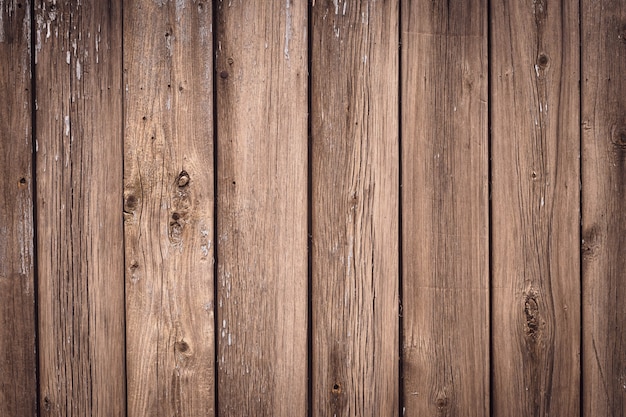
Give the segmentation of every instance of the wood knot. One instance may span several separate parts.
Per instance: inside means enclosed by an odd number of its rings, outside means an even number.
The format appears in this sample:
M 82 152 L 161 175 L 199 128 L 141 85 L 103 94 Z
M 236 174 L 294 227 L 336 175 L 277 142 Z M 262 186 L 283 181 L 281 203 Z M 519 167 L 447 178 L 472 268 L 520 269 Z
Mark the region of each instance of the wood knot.
M 449 400 L 447 396 L 444 394 L 442 394 L 436 397 L 435 403 L 437 407 L 440 411 L 443 410 L 447 408 L 449 404 Z
M 537 63 L 539 67 L 543 68 L 547 67 L 548 63 L 549 63 L 549 59 L 547 55 L 542 53 L 543 54 L 540 54 L 537 60 Z
M 598 256 L 599 250 L 599 244 L 598 242 L 599 232 L 597 224 L 590 227 L 583 229 L 582 234 L 581 250 L 583 258 L 588 259 L 592 259 Z
M 190 348 L 190 347 L 186 341 L 182 340 L 180 341 L 175 342 L 174 347 L 175 351 L 184 354 L 189 352 Z
M 626 24 L 623 24 L 618 30 L 618 39 L 621 43 L 626 44 Z
M 229 73 L 226 71 L 221 71 L 220 74 L 219 74 L 222 79 L 227 79 L 229 77 Z
M 612 143 L 613 143 L 615 147 L 619 148 L 621 150 L 626 150 L 626 127 L 622 126 L 618 127 L 614 127 L 612 130 Z
M 177 183 L 178 187 L 182 188 L 187 186 L 189 183 L 190 179 L 189 175 L 185 170 L 181 171 L 179 175 L 178 174 Z
M 537 300 L 537 295 L 535 291 L 531 290 L 525 295 L 524 308 L 525 319 L 524 328 L 526 336 L 534 340 L 537 338 L 540 330 L 540 321 L 539 306 Z
M 342 392 L 342 387 L 340 383 L 339 382 L 335 382 L 332 387 L 331 391 L 333 395 L 340 395 Z

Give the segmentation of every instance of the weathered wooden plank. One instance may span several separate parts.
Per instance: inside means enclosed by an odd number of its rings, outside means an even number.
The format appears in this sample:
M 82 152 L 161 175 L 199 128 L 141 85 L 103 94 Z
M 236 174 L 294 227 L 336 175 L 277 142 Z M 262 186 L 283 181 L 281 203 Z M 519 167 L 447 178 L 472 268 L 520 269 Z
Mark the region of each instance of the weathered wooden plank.
M 492 211 L 493 400 L 493 416 L 579 416 L 580 351 L 579 172 L 579 63 L 578 2 L 534 2 L 497 0 L 491 3 L 492 63 Z
M 402 111 L 403 309 L 403 384 L 405 415 L 488 416 L 489 407 L 488 182 L 487 83 L 487 7 L 485 1 L 463 2 L 425 1 L 404 2 L 402 8 Z
M 582 197 L 583 315 L 583 410 L 585 416 L 626 416 L 626 330 L 624 326 L 626 315 L 626 256 L 626 214 L 624 210 L 626 203 L 626 76 L 626 2 L 617 0 L 587 1 L 581 3 L 582 34 Z
M 218 327 L 218 400 L 220 416 L 304 416 L 306 412 L 307 338 L 307 71 L 306 2 L 288 0 L 284 2 L 261 2 L 219 1 L 216 12 L 217 136 L 217 168 L 218 274 L 217 281 Z
M 121 34 L 121 2 L 53 1 L 36 2 L 36 37 L 37 203 L 39 298 L 40 412 L 46 416 L 125 416 L 123 240 L 121 211 L 122 177 L 122 147 Z
M 124 167 L 124 196 L 126 257 L 128 416 L 210 416 L 215 414 L 213 269 L 214 201 L 213 139 L 212 8 L 210 2 L 141 0 L 124 5 L 125 132 Z
M 365 0 L 355 2 L 326 0 L 317 2 L 312 6 L 311 95 L 312 149 L 311 153 L 312 209 L 312 311 L 313 416 L 398 416 L 399 379 L 398 375 L 399 341 L 398 295 L 399 287 L 399 105 L 398 1 L 376 2 Z
M 32 151 L 31 49 L 30 44 L 31 28 L 30 1 L 13 1 L 0 2 L 0 98 L 0 179 L 0 280 L 0 416 L 35 416 L 37 403 L 35 321 L 33 206 Z

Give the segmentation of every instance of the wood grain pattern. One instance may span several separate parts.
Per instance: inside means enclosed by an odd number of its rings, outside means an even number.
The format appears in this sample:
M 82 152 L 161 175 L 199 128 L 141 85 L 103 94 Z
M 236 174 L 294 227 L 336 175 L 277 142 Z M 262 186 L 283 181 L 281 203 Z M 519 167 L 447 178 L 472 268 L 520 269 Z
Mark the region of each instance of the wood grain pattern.
M 124 177 L 124 203 L 126 255 L 128 416 L 210 416 L 215 414 L 214 339 L 214 256 L 213 248 L 214 222 L 213 129 L 212 10 L 210 2 L 179 1 L 175 2 L 144 0 L 125 4 L 124 13 L 125 122 Z
M 582 93 L 582 198 L 583 312 L 583 392 L 584 416 L 626 416 L 626 330 L 624 326 L 626 315 L 626 274 L 626 214 L 624 210 L 626 199 L 626 76 L 626 3 L 622 1 L 587 1 L 582 1 L 582 68 L 583 72 Z
M 449 416 L 486 416 L 489 412 L 489 343 L 488 237 L 487 35 L 486 2 L 406 1 L 402 7 L 402 122 L 403 294 L 403 385 L 406 416 L 436 415 Z
M 40 404 L 41 416 L 125 416 L 124 325 L 124 290 L 121 205 L 122 183 L 122 147 L 121 34 L 117 29 L 121 22 L 121 2 L 79 2 L 54 0 L 36 2 L 36 35 L 37 204 L 39 295 Z
M 37 390 L 36 373 L 34 263 L 34 251 L 32 153 L 31 49 L 30 44 L 31 25 L 30 2 L 24 1 L 0 1 L 0 98 L 0 179 L 0 279 L 0 416 L 36 416 Z
M 540 416 L 555 415 L 570 417 L 579 415 L 580 350 L 579 165 L 579 65 L 578 2 L 498 1 L 491 2 L 492 30 L 492 208 L 493 400 L 493 416 Z
M 217 116 L 218 274 L 218 389 L 219 416 L 250 416 L 301 417 L 306 414 L 307 340 L 307 49 L 306 2 L 287 0 L 283 2 L 263 2 L 221 1 L 217 4 L 216 31 Z
M 312 170 L 312 310 L 313 416 L 397 416 L 399 411 L 398 347 L 399 235 L 399 166 L 398 1 L 378 2 L 366 0 L 355 2 L 326 0 L 317 2 L 312 8 L 311 94 L 312 152 L 311 156 Z

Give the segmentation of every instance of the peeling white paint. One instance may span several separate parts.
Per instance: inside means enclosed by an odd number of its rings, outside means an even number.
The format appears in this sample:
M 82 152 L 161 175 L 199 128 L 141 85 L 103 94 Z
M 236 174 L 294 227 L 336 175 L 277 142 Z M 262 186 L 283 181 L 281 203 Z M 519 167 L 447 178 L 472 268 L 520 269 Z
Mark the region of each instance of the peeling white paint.
M 338 15 L 339 13 L 339 7 L 338 0 L 333 0 L 333 2 L 335 9 L 335 15 Z
M 80 80 L 82 75 L 82 68 L 80 62 L 81 61 L 77 59 L 76 62 L 76 76 L 77 80 Z
M 68 50 L 66 54 L 66 62 L 69 66 L 70 62 L 70 60 L 71 54 L 70 56 L 70 51 Z
M 64 117 L 65 135 L 65 136 L 69 136 L 70 132 L 70 119 L 68 115 Z
M 292 34 L 292 18 L 290 8 L 290 0 L 286 0 L 286 8 L 285 12 L 286 14 L 285 35 L 285 39 L 284 54 L 286 59 L 289 60 L 289 42 L 291 38 Z

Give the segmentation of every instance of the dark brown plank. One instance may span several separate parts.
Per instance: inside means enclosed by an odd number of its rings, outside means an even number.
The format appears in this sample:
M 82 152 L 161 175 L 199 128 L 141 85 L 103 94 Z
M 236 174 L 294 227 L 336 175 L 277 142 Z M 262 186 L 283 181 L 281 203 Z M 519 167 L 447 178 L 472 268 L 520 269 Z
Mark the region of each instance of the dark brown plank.
M 316 2 L 312 8 L 311 116 L 312 124 L 312 310 L 313 416 L 397 416 L 399 391 L 398 366 L 399 353 L 398 296 L 399 287 L 398 236 L 399 187 L 398 30 L 398 1 L 374 2 L 366 0 L 355 2 L 325 0 Z
M 288 0 L 284 2 L 262 2 L 220 1 L 217 5 L 216 28 L 217 150 L 218 292 L 218 399 L 220 416 L 260 416 L 289 417 L 304 416 L 306 412 L 307 326 L 307 49 L 306 2 Z
M 31 55 L 30 40 L 31 32 L 30 1 L 0 1 L 0 98 L 0 179 L 0 279 L 0 416 L 35 416 L 37 397 L 36 373 L 34 263 L 34 232 L 33 213 L 32 144 Z
M 37 203 L 39 298 L 40 400 L 41 414 L 45 416 L 125 416 L 123 245 L 121 206 L 122 184 L 122 147 L 121 34 L 121 2 L 38 1 L 36 5 L 37 165 Z
M 580 416 L 580 329 L 579 180 L 579 67 L 578 2 L 536 2 L 496 0 L 491 3 L 492 61 L 492 236 L 493 416 Z
M 128 416 L 213 416 L 215 411 L 213 257 L 213 163 L 212 10 L 210 2 L 138 0 L 126 3 L 124 9 L 125 126 L 124 173 L 124 195 L 126 255 Z
M 403 381 L 405 416 L 441 415 L 450 416 L 488 416 L 489 408 L 488 185 L 487 84 L 487 7 L 485 1 L 461 2 L 429 1 L 404 1 L 402 8 L 402 113 L 403 303 Z
M 626 2 L 617 0 L 588 1 L 582 1 L 582 192 L 583 310 L 583 410 L 585 416 L 626 416 L 626 330 L 624 326 L 626 315 L 626 215 L 626 75 Z

